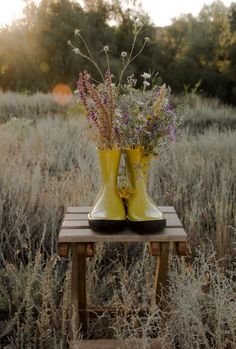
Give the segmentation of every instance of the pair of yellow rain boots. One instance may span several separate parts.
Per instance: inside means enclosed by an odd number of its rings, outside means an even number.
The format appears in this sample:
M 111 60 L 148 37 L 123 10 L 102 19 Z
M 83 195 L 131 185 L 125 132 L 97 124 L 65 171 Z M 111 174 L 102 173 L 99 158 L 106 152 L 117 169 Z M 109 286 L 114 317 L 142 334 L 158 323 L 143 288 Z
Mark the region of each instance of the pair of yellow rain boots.
M 144 154 L 143 148 L 129 149 L 125 150 L 125 155 L 126 163 L 129 175 L 129 179 L 132 189 L 132 193 L 127 200 L 127 211 L 123 202 L 117 191 L 117 180 L 121 155 L 121 150 L 117 149 L 109 150 L 98 150 L 99 161 L 101 171 L 102 185 L 96 199 L 96 202 L 88 217 L 90 227 L 95 231 L 104 232 L 117 232 L 123 230 L 127 224 L 133 230 L 142 233 L 152 233 L 157 232 L 165 228 L 166 222 L 162 212 L 156 206 L 147 193 L 147 173 L 150 160 L 150 156 Z

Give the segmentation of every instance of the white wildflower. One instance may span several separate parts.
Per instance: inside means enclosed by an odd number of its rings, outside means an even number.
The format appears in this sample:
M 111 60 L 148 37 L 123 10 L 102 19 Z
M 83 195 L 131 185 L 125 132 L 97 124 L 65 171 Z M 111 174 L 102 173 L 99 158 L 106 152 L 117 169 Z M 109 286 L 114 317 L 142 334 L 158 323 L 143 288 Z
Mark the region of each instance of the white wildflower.
M 107 45 L 105 45 L 103 49 L 105 51 L 103 52 L 108 52 L 109 50 L 109 46 Z
M 127 77 L 128 86 L 133 86 L 134 87 L 136 85 L 137 81 L 138 80 L 134 78 L 134 74 L 132 74 L 132 75 Z
M 127 57 L 127 52 L 123 51 L 121 53 L 121 57 L 123 58 Z
M 148 73 L 144 72 L 141 76 L 146 80 L 146 79 L 150 79 L 151 75 Z
M 144 120 L 142 113 L 138 113 L 137 118 L 140 122 L 143 122 L 143 118 Z
M 116 109 L 115 112 L 116 116 L 120 118 L 122 118 L 122 114 L 119 109 Z M 119 123 L 119 121 L 116 122 Z
M 72 50 L 76 53 L 74 54 L 80 54 L 80 52 L 79 48 L 75 48 Z
M 150 83 L 148 81 L 144 80 L 143 83 L 143 85 L 147 87 L 148 86 L 150 86 Z
M 150 38 L 149 37 L 145 37 L 145 39 L 144 39 L 146 43 L 149 43 L 150 42 Z
M 164 98 L 163 103 L 162 101 L 162 105 L 165 109 L 166 108 L 169 102 L 169 99 L 168 98 Z
M 79 29 L 75 29 L 75 36 L 79 36 L 80 34 L 80 30 Z
M 139 106 L 144 106 L 144 102 L 138 101 L 136 101 L 136 104 Z

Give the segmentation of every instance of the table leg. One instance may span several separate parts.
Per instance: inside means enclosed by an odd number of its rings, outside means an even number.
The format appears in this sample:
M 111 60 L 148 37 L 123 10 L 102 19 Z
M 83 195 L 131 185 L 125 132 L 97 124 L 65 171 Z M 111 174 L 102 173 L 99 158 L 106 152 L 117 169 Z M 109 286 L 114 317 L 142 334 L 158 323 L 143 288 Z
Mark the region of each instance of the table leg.
M 82 330 L 85 334 L 87 331 L 87 305 L 86 284 L 86 270 L 87 244 L 85 243 L 78 243 L 78 265 L 79 283 L 78 288 L 79 308 L 79 313 L 80 319 L 82 326 Z
M 188 254 L 188 248 L 187 241 L 182 241 L 184 242 L 176 242 L 175 244 L 176 252 L 178 256 L 187 256 Z
M 72 243 L 72 309 L 73 313 L 72 317 L 75 330 L 78 331 L 81 324 L 81 331 L 85 334 L 87 330 L 87 313 L 86 290 L 86 255 L 87 257 L 86 243 Z
M 68 257 L 69 253 L 69 243 L 59 243 L 58 246 L 58 253 L 60 257 Z
M 71 281 L 72 285 L 71 302 L 72 308 L 72 312 L 71 329 L 73 340 L 77 339 L 78 332 L 80 324 L 79 313 L 78 291 L 79 280 L 78 269 L 78 260 L 77 247 L 77 243 L 72 243 L 71 245 L 72 259 L 72 277 Z
M 162 296 L 163 294 L 163 297 L 166 293 L 167 275 L 168 271 L 168 267 L 169 247 L 169 243 L 167 242 L 161 242 L 160 245 L 160 252 L 158 256 L 157 257 L 157 263 L 155 277 L 155 285 L 156 297 L 156 301 L 159 305 L 162 310 L 164 307 Z

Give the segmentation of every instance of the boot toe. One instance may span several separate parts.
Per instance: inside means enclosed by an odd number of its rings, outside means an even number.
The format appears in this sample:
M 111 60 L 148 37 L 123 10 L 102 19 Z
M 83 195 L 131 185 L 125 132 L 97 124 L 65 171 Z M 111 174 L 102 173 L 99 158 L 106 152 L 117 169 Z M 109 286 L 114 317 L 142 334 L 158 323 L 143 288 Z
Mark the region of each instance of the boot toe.
M 101 219 L 91 218 L 89 215 L 88 219 L 89 225 L 91 229 L 97 232 L 104 232 L 114 233 L 122 231 L 126 226 L 126 219 L 124 220 L 117 220 L 105 219 Z
M 166 226 L 166 219 L 150 220 L 132 220 L 128 218 L 128 227 L 132 230 L 138 233 L 143 234 L 147 234 L 151 233 L 154 234 L 160 232 L 164 230 Z

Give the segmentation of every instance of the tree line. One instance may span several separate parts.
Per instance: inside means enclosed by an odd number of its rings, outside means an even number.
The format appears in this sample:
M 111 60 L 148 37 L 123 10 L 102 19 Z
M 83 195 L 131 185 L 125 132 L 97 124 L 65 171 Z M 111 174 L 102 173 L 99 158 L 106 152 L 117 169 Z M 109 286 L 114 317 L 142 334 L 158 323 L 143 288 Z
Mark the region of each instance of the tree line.
M 76 81 L 81 70 L 89 70 L 95 79 L 99 79 L 96 70 L 86 59 L 74 53 L 68 44 L 69 40 L 84 53 L 85 47 L 74 35 L 75 29 L 80 29 L 93 55 L 104 72 L 106 68 L 106 61 L 103 49 L 105 45 L 109 45 L 109 51 L 111 70 L 117 76 L 122 64 L 120 56 L 122 51 L 130 52 L 135 26 L 141 23 L 145 23 L 136 43 L 135 52 L 140 50 L 145 39 L 149 36 L 150 42 L 145 48 L 142 54 L 129 66 L 127 74 L 135 74 L 140 85 L 140 76 L 144 71 L 158 72 L 157 78 L 160 83 L 164 81 L 171 86 L 174 93 L 180 93 L 184 91 L 198 90 L 208 96 L 216 97 L 226 103 L 236 104 L 236 2 L 232 3 L 230 7 L 226 7 L 221 1 L 217 1 L 210 5 L 205 5 L 197 17 L 187 14 L 173 20 L 171 25 L 161 28 L 155 27 L 148 16 L 140 8 L 134 17 L 132 9 L 122 9 L 121 0 L 114 0 L 108 3 L 104 0 L 85 1 L 83 7 L 74 0 L 41 0 L 40 4 L 36 5 L 33 0 L 26 0 L 23 17 L 15 22 L 10 26 L 0 27 L 0 87 L 3 91 L 8 90 L 24 92 L 49 91 L 58 83 L 68 84 L 72 89 L 76 89 Z

